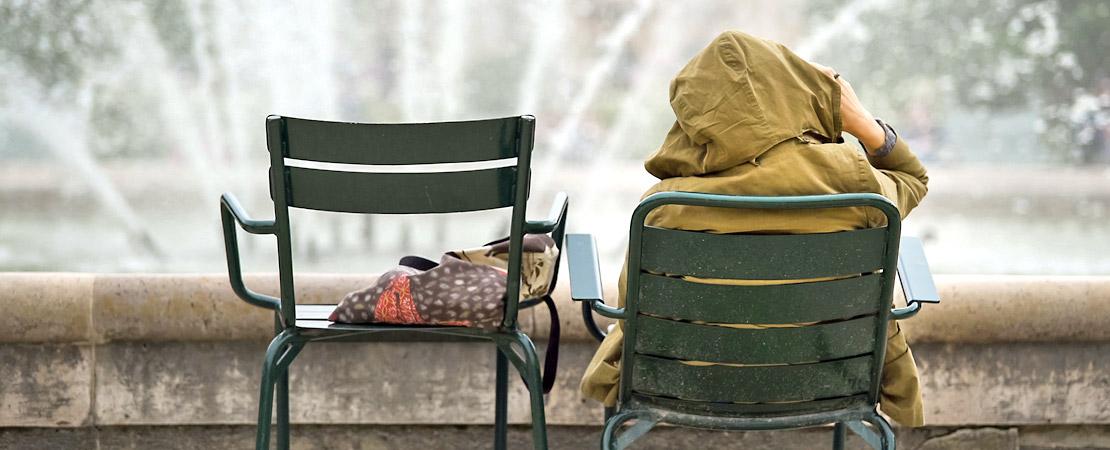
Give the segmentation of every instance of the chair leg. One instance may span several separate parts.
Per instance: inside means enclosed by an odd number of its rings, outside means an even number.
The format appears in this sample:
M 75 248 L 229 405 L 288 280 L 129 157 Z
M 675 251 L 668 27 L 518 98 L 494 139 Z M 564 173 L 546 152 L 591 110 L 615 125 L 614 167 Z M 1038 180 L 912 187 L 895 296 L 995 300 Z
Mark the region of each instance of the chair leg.
M 271 341 L 265 356 L 262 369 L 256 441 L 256 450 L 268 450 L 269 444 L 275 385 L 280 377 L 282 372 L 278 366 L 279 361 L 286 351 L 288 343 L 297 337 L 290 329 L 279 334 Z
M 601 438 L 600 445 L 600 450 L 615 450 L 614 441 L 615 433 L 622 423 L 633 418 L 630 414 L 625 413 L 625 414 L 609 416 L 606 419 Z
M 287 369 L 282 371 L 277 380 L 276 386 L 277 420 L 277 427 L 276 442 L 278 450 L 289 450 L 290 446 L 289 411 L 289 371 Z
M 534 448 L 538 450 L 547 450 L 547 439 L 542 380 L 540 364 L 534 344 L 527 335 L 517 332 L 514 337 L 514 342 L 520 347 L 523 354 L 523 360 L 514 357 L 510 359 L 514 364 L 524 379 L 530 398 L 533 441 Z M 513 351 L 510 344 L 500 350 L 504 351 Z
M 882 433 L 884 450 L 896 450 L 896 438 L 892 428 L 885 418 L 877 415 L 877 426 L 881 429 Z
M 627 411 L 612 416 L 607 419 L 604 427 L 601 439 L 601 450 L 622 450 L 652 429 L 658 422 L 658 417 L 649 414 L 642 411 Z M 634 419 L 640 420 L 619 436 L 615 435 L 623 424 Z
M 603 422 L 608 420 L 614 415 L 616 411 L 616 407 L 614 406 L 607 406 L 603 408 Z
M 837 422 L 834 427 L 833 450 L 844 450 L 845 442 L 846 431 L 846 427 L 844 423 Z
M 495 433 L 494 446 L 495 450 L 505 450 L 507 447 L 507 417 L 508 395 L 508 358 L 498 349 L 496 353 L 495 407 Z
M 896 450 L 896 438 L 892 428 L 888 421 L 880 415 L 876 413 L 865 420 L 874 426 L 880 431 L 879 436 L 880 436 L 881 446 L 883 450 Z

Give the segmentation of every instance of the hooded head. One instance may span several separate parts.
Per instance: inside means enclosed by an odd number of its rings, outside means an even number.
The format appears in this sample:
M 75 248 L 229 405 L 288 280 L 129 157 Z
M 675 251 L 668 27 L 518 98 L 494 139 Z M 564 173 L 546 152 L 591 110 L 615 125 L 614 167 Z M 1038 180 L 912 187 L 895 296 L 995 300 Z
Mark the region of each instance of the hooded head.
M 670 102 L 677 119 L 662 145 L 644 164 L 649 173 L 661 179 L 674 177 L 702 175 L 720 171 L 752 161 L 775 145 L 807 133 L 820 135 L 830 141 L 838 139 L 842 130 L 839 112 L 840 87 L 837 82 L 780 44 L 730 30 L 718 36 L 680 71 L 670 85 Z

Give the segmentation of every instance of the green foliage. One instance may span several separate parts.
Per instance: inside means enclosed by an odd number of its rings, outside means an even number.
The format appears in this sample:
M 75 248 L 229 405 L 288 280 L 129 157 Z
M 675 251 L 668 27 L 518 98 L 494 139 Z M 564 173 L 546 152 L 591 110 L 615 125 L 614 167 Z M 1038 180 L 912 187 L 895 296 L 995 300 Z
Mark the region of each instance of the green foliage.
M 959 107 L 998 110 L 1037 110 L 1044 126 L 1040 134 L 1042 142 L 1055 151 L 1070 154 L 1077 144 L 1075 136 L 1083 125 L 1070 120 L 1069 115 L 1078 95 L 1096 93 L 1101 81 L 1110 75 L 1110 3 L 1103 0 L 1016 0 L 1002 1 L 964 0 L 934 0 L 930 1 L 900 1 L 860 11 L 858 28 L 837 37 L 840 41 L 828 45 L 817 59 L 835 64 L 856 75 L 852 82 L 873 93 L 886 93 L 886 101 L 893 109 L 906 110 L 912 102 L 921 101 L 920 96 L 889 94 L 910 92 L 922 83 L 933 96 L 952 98 Z M 844 4 L 828 0 L 813 0 L 809 17 L 810 27 L 820 27 L 832 11 L 838 11 Z M 851 7 L 868 8 L 868 2 L 854 2 Z
M 98 17 L 94 10 L 100 6 L 96 0 L 69 1 L 63 0 L 34 1 L 26 0 L 0 0 L 0 21 L 3 25 L 3 37 L 0 41 L 0 58 L 17 62 L 29 77 L 39 82 L 46 91 L 70 87 L 82 78 L 92 61 L 110 57 L 117 49 L 110 37 L 110 25 Z

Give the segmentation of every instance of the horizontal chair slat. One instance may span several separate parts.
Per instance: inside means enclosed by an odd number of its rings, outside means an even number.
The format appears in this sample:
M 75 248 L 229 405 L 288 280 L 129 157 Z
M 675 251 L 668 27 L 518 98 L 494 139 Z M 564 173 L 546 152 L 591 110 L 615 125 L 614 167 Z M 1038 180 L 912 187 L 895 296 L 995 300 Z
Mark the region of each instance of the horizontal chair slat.
M 856 395 L 867 392 L 869 386 L 871 362 L 871 355 L 841 360 L 801 365 L 736 367 L 723 365 L 703 366 L 690 365 L 674 360 L 635 354 L 632 372 L 631 391 L 650 395 L 709 402 L 749 402 L 754 403 L 800 401 Z
M 632 400 L 639 405 L 664 409 L 689 414 L 744 417 L 773 416 L 792 414 L 804 414 L 822 412 L 840 409 L 869 407 L 866 394 L 799 402 L 775 403 L 727 403 L 686 401 L 678 399 L 640 394 L 633 394 Z
M 880 307 L 881 275 L 877 273 L 837 280 L 777 285 L 726 285 L 692 282 L 677 278 L 644 273 L 640 275 L 638 311 L 651 315 L 685 320 L 721 323 L 752 323 L 775 324 L 824 321 L 842 319 L 876 313 Z
M 318 121 L 285 117 L 287 141 L 286 157 L 305 160 L 338 163 L 387 165 L 426 164 L 483 161 L 516 157 L 515 148 L 520 118 L 516 117 L 473 121 L 432 123 L 372 124 Z
M 697 324 L 642 316 L 638 320 L 635 349 L 639 353 L 668 358 L 723 363 L 750 364 L 798 364 L 837 359 L 867 354 L 873 350 L 876 316 L 868 316 L 846 321 L 795 327 L 755 329 L 746 329 Z
M 710 278 L 759 279 L 798 279 L 848 275 L 873 272 L 881 267 L 885 246 L 885 227 L 829 233 L 794 235 L 753 235 L 719 234 L 645 227 L 642 234 L 641 269 L 649 272 Z M 697 251 L 678 252 L 674 249 L 697 249 Z
M 516 167 L 507 167 L 459 172 L 420 173 L 369 173 L 333 171 L 287 166 L 288 175 L 287 184 L 289 206 L 318 210 L 341 212 L 398 214 L 437 213 L 472 211 L 512 206 Z

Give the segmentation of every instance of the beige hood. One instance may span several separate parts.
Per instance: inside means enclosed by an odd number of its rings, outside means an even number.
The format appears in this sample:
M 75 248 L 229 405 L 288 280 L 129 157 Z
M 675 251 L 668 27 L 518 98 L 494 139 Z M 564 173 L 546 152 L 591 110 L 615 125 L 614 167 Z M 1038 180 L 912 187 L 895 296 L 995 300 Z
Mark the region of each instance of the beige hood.
M 807 133 L 824 137 L 826 142 L 838 140 L 842 130 L 839 112 L 840 90 L 839 84 L 782 45 L 739 32 L 731 31 L 721 34 L 682 69 L 670 84 L 670 103 L 677 119 L 662 146 L 644 162 L 648 172 L 660 179 L 709 174 L 754 161 L 774 145 Z

